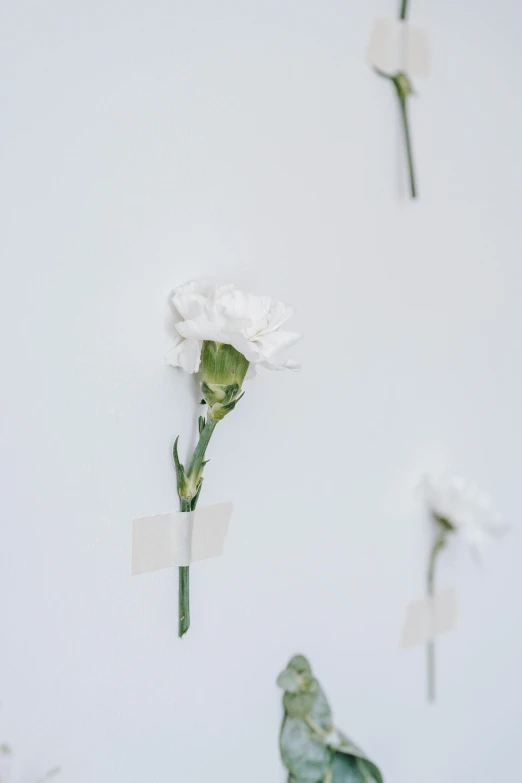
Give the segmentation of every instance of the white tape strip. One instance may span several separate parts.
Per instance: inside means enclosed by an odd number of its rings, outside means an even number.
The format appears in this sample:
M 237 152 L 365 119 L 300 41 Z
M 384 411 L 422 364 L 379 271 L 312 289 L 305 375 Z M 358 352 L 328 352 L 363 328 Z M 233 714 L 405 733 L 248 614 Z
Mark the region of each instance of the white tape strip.
M 401 648 L 408 648 L 420 644 L 424 644 L 435 636 L 445 633 L 455 628 L 457 619 L 457 604 L 456 593 L 452 587 L 437 593 L 434 598 L 416 601 L 408 604 L 401 642 Z
M 134 520 L 133 525 L 132 559 L 131 574 L 135 575 L 175 566 L 187 566 L 194 562 L 223 555 L 224 544 L 232 514 L 232 502 L 226 502 L 196 509 L 191 512 L 172 512 Z
M 369 65 L 386 74 L 392 76 L 401 71 L 412 77 L 427 77 L 430 72 L 431 59 L 429 38 L 426 29 L 419 27 L 413 27 L 407 22 L 403 20 L 378 18 L 375 22 L 366 52 L 366 60 Z

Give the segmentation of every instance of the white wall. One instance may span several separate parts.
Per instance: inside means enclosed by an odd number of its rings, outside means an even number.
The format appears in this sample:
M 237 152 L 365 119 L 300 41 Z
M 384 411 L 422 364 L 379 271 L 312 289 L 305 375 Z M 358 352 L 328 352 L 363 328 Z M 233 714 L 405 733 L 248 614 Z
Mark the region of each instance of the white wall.
M 61 763 L 64 783 L 283 782 L 277 744 L 281 703 L 273 680 L 294 651 L 308 654 L 332 702 L 338 724 L 380 764 L 388 783 L 488 782 L 516 778 L 519 766 L 522 635 L 520 624 L 521 324 L 521 5 L 513 0 L 468 3 L 412 1 L 412 19 L 429 27 L 434 43 L 434 76 L 419 87 L 412 114 L 421 200 L 410 204 L 397 191 L 400 143 L 393 92 L 364 65 L 363 53 L 374 16 L 396 13 L 394 1 L 223 0 L 9 0 L 1 12 L 2 144 L 1 320 L 2 362 L 2 535 L 0 549 L 0 737 L 17 747 L 19 783 L 31 783 L 39 769 Z M 196 415 L 188 380 L 165 366 L 167 294 L 174 285 L 205 274 L 278 296 L 299 308 L 294 326 L 307 335 L 293 355 L 304 363 L 302 374 L 262 374 L 215 434 L 202 502 L 234 499 L 235 511 L 226 557 L 193 567 L 193 627 L 183 642 L 176 637 L 176 572 L 129 578 L 131 518 L 177 507 L 170 448 L 176 433 L 187 453 Z M 411 492 L 422 471 L 446 467 L 462 471 L 490 490 L 514 531 L 477 566 L 459 548 L 444 558 L 439 583 L 459 588 L 460 628 L 440 642 L 440 701 L 434 709 L 424 702 L 424 651 L 400 652 L 398 642 L 405 604 L 422 593 L 429 527 Z

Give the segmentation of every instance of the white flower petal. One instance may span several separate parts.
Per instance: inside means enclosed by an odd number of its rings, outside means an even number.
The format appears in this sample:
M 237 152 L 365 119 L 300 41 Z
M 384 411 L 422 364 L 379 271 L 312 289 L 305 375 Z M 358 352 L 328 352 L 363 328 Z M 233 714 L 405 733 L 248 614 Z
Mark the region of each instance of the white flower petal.
M 295 311 L 293 307 L 288 307 L 279 301 L 270 300 L 268 323 L 264 333 L 272 332 L 278 329 L 288 320 L 294 315 Z
M 249 361 L 249 362 L 254 363 L 259 361 L 259 352 L 254 343 L 249 342 L 243 335 L 239 334 L 226 335 L 226 339 L 222 339 L 221 341 L 231 345 Z
M 166 362 L 172 366 L 181 368 L 186 372 L 191 374 L 199 371 L 202 343 L 194 339 L 182 339 L 170 349 L 165 356 Z
M 260 328 L 260 324 L 266 325 L 268 313 L 261 298 L 243 291 L 235 290 L 229 290 L 223 295 L 219 296 L 217 302 L 223 309 L 222 311 L 225 318 L 233 325 L 238 320 L 241 324 L 239 328 L 244 332 L 245 336 L 250 337 Z
M 211 340 L 219 342 L 223 342 L 222 337 L 222 332 L 216 324 L 204 318 L 196 320 L 188 320 L 182 321 L 176 324 L 176 328 L 180 335 L 186 339 Z
M 268 369 L 278 371 L 288 369 L 294 371 L 298 371 L 302 368 L 300 364 L 292 360 L 286 360 L 281 363 L 274 363 L 269 361 L 265 361 L 261 362 L 262 366 Z
M 279 363 L 274 362 L 274 357 L 301 338 L 300 334 L 281 329 L 281 325 L 291 317 L 294 311 L 280 302 L 269 297 L 262 297 L 238 290 L 231 284 L 215 287 L 203 281 L 191 281 L 175 289 L 171 299 L 182 320 L 175 324 L 177 331 L 189 344 L 176 343 L 169 353 L 169 362 L 177 366 L 192 368 L 196 365 L 195 357 L 201 353 L 201 343 L 206 340 L 233 345 L 251 364 L 266 363 L 272 368 L 283 369 L 296 369 L 297 365 L 290 361 Z
M 436 479 L 429 477 L 424 477 L 419 486 L 420 492 L 430 511 L 436 515 L 448 520 L 476 552 L 484 549 L 485 544 L 493 538 L 503 535 L 508 529 L 501 521 L 499 516 L 492 510 L 490 497 L 481 491 L 473 484 L 458 476 L 445 474 Z
M 264 359 L 269 360 L 281 351 L 286 349 L 292 346 L 299 341 L 302 337 L 301 333 L 292 332 L 281 329 L 271 333 L 265 334 L 255 339 L 255 344 L 259 347 Z
M 204 310 L 208 295 L 212 290 L 201 281 L 192 281 L 179 287 L 174 292 L 172 298 L 172 302 L 182 318 L 187 319 L 198 317 Z

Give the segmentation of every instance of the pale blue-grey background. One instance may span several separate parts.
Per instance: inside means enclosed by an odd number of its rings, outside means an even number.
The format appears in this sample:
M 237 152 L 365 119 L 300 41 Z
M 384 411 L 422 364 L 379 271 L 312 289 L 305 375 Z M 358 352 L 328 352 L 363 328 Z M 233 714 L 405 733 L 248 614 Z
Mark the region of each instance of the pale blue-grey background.
M 522 6 L 513 0 L 464 2 L 412 0 L 412 20 L 428 27 L 434 44 L 433 74 L 412 102 L 412 121 L 421 199 L 413 205 L 404 198 L 397 112 L 392 89 L 365 66 L 364 50 L 375 15 L 396 14 L 394 0 L 246 0 L 6 0 L 1 11 L 1 235 L 0 339 L 2 346 L 2 530 L 0 542 L 0 738 L 15 745 L 18 783 L 32 783 L 38 771 L 59 762 L 65 783 L 283 783 L 277 745 L 281 701 L 274 677 L 296 650 L 308 654 L 333 704 L 337 723 L 381 765 L 388 783 L 483 783 L 517 778 L 522 714 L 521 541 L 522 381 L 521 350 Z M 176 575 L 173 570 L 130 579 L 131 518 L 177 507 L 170 447 L 177 433 L 186 455 L 196 419 L 188 380 L 163 364 L 167 293 L 178 283 L 204 274 L 281 297 L 299 310 L 293 325 L 307 335 L 292 355 L 304 363 L 301 375 L 262 373 L 214 436 L 202 502 L 235 501 L 235 512 L 224 558 L 193 567 L 193 629 L 181 643 L 176 636 Z M 458 547 L 444 556 L 439 583 L 456 586 L 460 603 L 459 628 L 439 643 L 440 698 L 435 710 L 424 702 L 424 651 L 401 652 L 398 643 L 406 603 L 422 594 L 428 542 L 428 525 L 411 492 L 423 470 L 457 469 L 489 489 L 513 531 L 477 565 Z

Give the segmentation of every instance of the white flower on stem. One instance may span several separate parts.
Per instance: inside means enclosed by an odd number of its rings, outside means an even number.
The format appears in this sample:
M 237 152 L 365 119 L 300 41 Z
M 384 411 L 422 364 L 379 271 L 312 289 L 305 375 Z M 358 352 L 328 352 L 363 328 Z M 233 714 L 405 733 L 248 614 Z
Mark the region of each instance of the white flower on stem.
M 499 516 L 492 508 L 490 496 L 483 492 L 474 484 L 459 476 L 444 474 L 437 478 L 425 475 L 419 486 L 419 491 L 435 520 L 450 532 L 459 533 L 475 551 L 481 552 L 490 540 L 504 535 L 508 529 Z
M 270 369 L 299 369 L 299 365 L 290 360 L 280 361 L 279 354 L 296 343 L 303 335 L 281 328 L 294 313 L 293 309 L 270 297 L 258 296 L 238 290 L 233 284 L 213 286 L 203 281 L 193 281 L 177 288 L 173 293 L 172 302 L 181 319 L 176 325 L 178 336 L 175 343 L 165 357 L 168 364 L 181 368 L 188 373 L 199 372 L 203 343 L 207 341 L 230 345 L 243 355 L 251 365 L 259 364 Z

